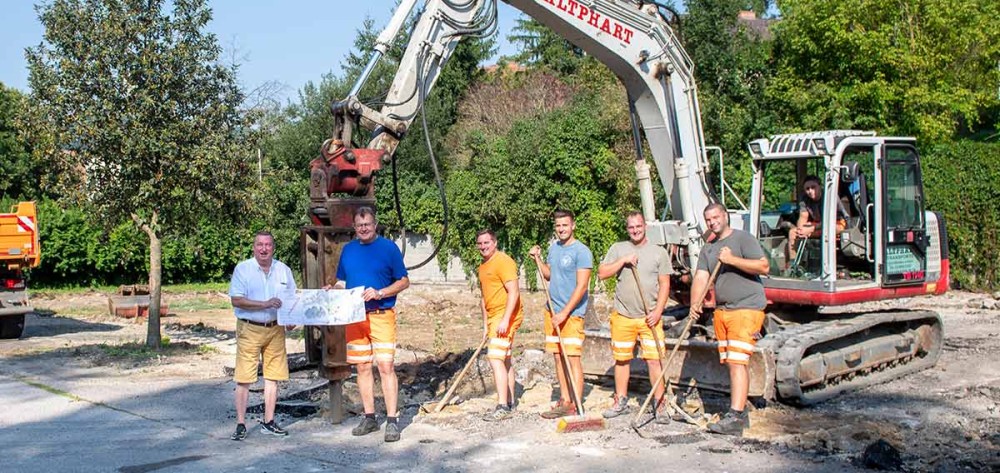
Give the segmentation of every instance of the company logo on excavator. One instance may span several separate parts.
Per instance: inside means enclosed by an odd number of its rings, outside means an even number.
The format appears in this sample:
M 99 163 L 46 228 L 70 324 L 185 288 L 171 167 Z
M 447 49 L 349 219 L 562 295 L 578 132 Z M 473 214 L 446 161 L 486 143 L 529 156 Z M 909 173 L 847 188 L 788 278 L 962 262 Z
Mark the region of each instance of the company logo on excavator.
M 613 19 L 605 17 L 600 13 L 589 8 L 574 0 L 543 0 L 547 3 L 567 14 L 587 23 L 593 27 L 613 36 L 629 45 L 634 34 L 633 30 L 623 25 L 619 22 Z

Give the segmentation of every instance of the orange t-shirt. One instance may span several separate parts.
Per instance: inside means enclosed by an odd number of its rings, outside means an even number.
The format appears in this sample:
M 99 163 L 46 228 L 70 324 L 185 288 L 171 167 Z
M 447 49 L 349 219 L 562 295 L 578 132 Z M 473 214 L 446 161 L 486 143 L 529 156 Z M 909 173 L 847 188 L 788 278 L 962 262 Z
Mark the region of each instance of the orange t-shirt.
M 502 315 L 507 304 L 507 293 L 504 287 L 505 282 L 518 280 L 517 265 L 510 256 L 498 250 L 489 260 L 481 264 L 478 269 L 478 276 L 488 316 Z M 516 317 L 521 311 L 521 301 L 519 300 L 512 315 Z

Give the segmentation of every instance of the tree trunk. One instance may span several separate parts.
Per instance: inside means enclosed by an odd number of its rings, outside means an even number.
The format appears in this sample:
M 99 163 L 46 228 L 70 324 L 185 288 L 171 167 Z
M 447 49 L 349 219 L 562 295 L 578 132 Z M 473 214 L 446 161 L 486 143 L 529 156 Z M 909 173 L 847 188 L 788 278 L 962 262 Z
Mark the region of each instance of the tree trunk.
M 132 214 L 133 219 L 148 236 L 150 243 L 150 262 L 149 281 L 150 301 L 148 311 L 148 320 L 146 346 L 159 349 L 161 345 L 160 316 L 161 302 L 161 272 L 162 253 L 161 240 L 157 232 L 157 212 L 154 211 L 149 223 L 144 223 L 138 215 Z

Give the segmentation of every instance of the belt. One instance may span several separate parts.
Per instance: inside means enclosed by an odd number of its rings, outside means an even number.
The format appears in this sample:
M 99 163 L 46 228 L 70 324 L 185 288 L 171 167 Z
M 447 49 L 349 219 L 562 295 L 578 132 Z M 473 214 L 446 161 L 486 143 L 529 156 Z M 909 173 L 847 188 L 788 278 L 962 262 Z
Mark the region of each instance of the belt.
M 266 323 L 258 322 L 246 319 L 238 319 L 243 321 L 252 325 L 263 327 L 267 328 L 277 326 L 278 324 L 277 320 L 273 321 L 267 322 Z
M 390 309 L 381 309 L 369 310 L 365 312 L 368 314 L 382 314 L 387 313 L 394 310 L 393 308 L 388 308 Z

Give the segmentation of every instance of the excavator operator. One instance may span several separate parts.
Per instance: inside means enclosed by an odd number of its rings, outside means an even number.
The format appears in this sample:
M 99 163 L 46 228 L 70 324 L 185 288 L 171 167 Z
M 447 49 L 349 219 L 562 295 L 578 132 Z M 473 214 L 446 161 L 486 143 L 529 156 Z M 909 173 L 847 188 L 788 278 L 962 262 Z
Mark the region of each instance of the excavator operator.
M 789 231 L 788 250 L 788 262 L 796 261 L 797 253 L 802 249 L 798 248 L 804 239 L 821 237 L 823 197 L 823 191 L 820 180 L 816 175 L 808 175 L 803 182 L 803 197 L 798 203 L 798 220 L 795 227 Z M 837 232 L 843 232 L 847 223 L 842 207 L 838 206 Z

